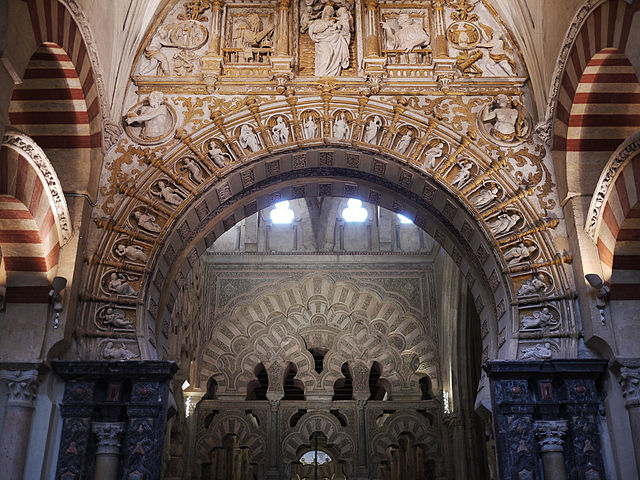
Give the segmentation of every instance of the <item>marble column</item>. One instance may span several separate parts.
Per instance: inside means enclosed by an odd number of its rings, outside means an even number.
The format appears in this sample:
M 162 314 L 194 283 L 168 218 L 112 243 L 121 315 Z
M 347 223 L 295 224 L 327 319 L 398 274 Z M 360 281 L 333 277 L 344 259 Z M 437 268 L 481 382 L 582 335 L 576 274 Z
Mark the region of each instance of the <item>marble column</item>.
M 273 400 L 269 400 L 271 408 L 271 419 L 270 452 L 269 468 L 267 474 L 267 479 L 272 480 L 276 480 L 280 478 L 279 469 L 279 440 L 278 423 L 280 399 L 275 399 Z
M 368 473 L 367 450 L 366 423 L 365 407 L 368 400 L 360 399 L 356 399 L 356 403 L 358 412 L 358 466 L 357 479 L 368 479 L 369 477 Z
M 92 432 L 97 436 L 96 458 L 94 480 L 117 480 L 120 455 L 121 439 L 124 430 L 125 424 L 121 422 L 92 422 Z
M 562 420 L 557 420 L 553 421 L 537 421 L 534 425 L 535 432 L 539 447 L 543 464 L 544 476 L 545 480 L 567 480 L 567 475 L 565 465 L 564 447 L 564 437 L 567 431 L 567 422 Z
M 39 381 L 37 369 L 23 370 L 0 370 L 0 380 L 7 384 L 9 393 L 4 420 L 0 434 L 0 471 L 3 479 L 10 480 L 19 480 L 23 477 L 35 400 Z
M 635 455 L 636 466 L 640 470 L 640 359 L 633 362 L 625 361 L 619 372 L 619 380 L 622 387 L 626 408 L 628 411 L 633 442 Z

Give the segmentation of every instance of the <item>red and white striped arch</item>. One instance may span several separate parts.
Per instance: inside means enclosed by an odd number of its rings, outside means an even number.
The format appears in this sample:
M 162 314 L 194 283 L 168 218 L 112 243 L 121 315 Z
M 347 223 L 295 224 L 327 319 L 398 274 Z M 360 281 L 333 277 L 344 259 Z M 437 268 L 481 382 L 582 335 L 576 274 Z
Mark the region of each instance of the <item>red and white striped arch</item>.
M 60 248 L 69 238 L 71 234 L 68 211 L 61 186 L 50 163 L 42 150 L 28 136 L 10 129 L 5 135 L 3 144 L 0 148 L 0 245 L 2 249 L 3 273 L 6 277 L 6 301 L 10 303 L 48 303 L 48 287 L 57 270 Z
M 34 44 L 37 48 L 25 72 L 23 83 L 14 88 L 9 115 L 11 124 L 33 137 L 44 148 L 89 148 L 100 147 L 102 143 L 102 121 L 98 91 L 89 51 L 79 27 L 67 7 L 57 0 L 28 0 L 27 5 Z

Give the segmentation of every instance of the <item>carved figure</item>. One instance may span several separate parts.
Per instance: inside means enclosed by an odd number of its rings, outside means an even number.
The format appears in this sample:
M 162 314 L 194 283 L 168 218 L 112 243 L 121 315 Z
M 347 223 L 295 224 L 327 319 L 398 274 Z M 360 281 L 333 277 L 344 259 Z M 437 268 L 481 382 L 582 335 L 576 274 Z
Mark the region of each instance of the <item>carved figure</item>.
M 128 283 L 124 275 L 113 272 L 111 275 L 110 280 L 108 284 L 108 290 L 118 295 L 131 296 L 136 296 L 137 294 L 136 290 L 131 287 Z
M 276 145 L 280 145 L 288 142 L 289 135 L 289 131 L 288 127 L 284 121 L 282 115 L 277 118 L 276 124 L 272 128 L 272 139 Z
M 351 38 L 350 17 L 349 11 L 344 7 L 338 9 L 339 17 L 334 19 L 334 9 L 331 5 L 327 5 L 323 8 L 321 17 L 310 22 L 308 32 L 310 38 L 315 44 L 315 75 L 319 77 L 339 76 L 342 70 L 349 67 L 349 46 Z
M 377 137 L 379 129 L 382 125 L 382 121 L 380 117 L 376 115 L 369 122 L 365 130 L 364 141 L 368 143 L 377 144 Z
M 503 72 L 494 72 L 497 73 L 505 73 L 508 75 L 514 74 L 516 67 L 515 62 L 510 57 L 505 47 L 504 39 L 502 33 L 498 31 L 495 31 L 486 25 L 482 25 L 485 31 L 490 38 L 486 43 L 477 45 L 477 47 L 488 49 L 488 53 L 491 60 L 500 66 Z
M 140 246 L 136 245 L 125 245 L 121 243 L 117 245 L 115 252 L 118 256 L 123 256 L 133 261 L 138 261 L 144 263 L 148 262 L 148 257 L 144 251 Z
M 133 322 L 127 318 L 123 310 L 115 308 L 108 307 L 104 313 L 103 318 L 103 324 L 106 326 L 110 326 L 121 329 L 133 327 Z
M 254 13 L 242 18 L 237 26 L 236 32 L 232 42 L 234 47 L 242 49 L 239 58 L 239 63 L 249 63 L 255 61 L 253 53 L 253 48 L 267 48 L 272 46 L 272 38 L 274 30 L 274 26 L 266 19 L 264 28 L 260 29 L 261 23 L 260 16 Z
M 254 132 L 251 126 L 245 123 L 241 128 L 239 139 L 240 144 L 243 148 L 248 149 L 252 152 L 256 152 L 261 148 L 260 143 L 258 137 Z
M 318 129 L 317 125 L 313 116 L 309 115 L 303 123 L 303 127 L 304 135 L 305 139 L 311 139 L 317 137 L 318 133 Z
M 547 285 L 542 274 L 539 274 L 524 282 L 521 286 L 518 291 L 518 296 L 523 296 L 534 295 L 542 293 L 547 287 Z
M 493 185 L 492 187 L 486 188 L 481 190 L 477 195 L 472 198 L 471 203 L 477 208 L 481 208 L 486 206 L 496 199 L 498 194 L 499 190 L 497 186 Z
M 517 101 L 510 101 L 508 97 L 504 94 L 500 94 L 495 97 L 495 101 L 490 105 L 486 106 L 481 113 L 481 121 L 485 123 L 490 121 L 491 125 L 488 133 L 495 138 L 504 142 L 511 143 L 525 139 L 528 135 L 530 131 L 530 123 L 523 109 Z
M 496 235 L 507 233 L 516 225 L 520 218 L 519 214 L 515 214 L 501 213 L 496 219 L 492 221 L 487 223 L 492 233 Z
M 410 144 L 412 140 L 412 131 L 408 130 L 401 138 L 396 146 L 396 151 L 398 151 L 398 153 L 402 154 L 406 151 Z
M 438 144 L 431 148 L 426 151 L 425 156 L 424 165 L 425 165 L 432 169 L 435 167 L 435 160 L 443 155 L 444 142 L 439 142 Z
M 473 163 L 469 161 L 470 162 L 464 162 L 464 161 L 460 163 L 460 169 L 454 178 L 452 182 L 452 186 L 457 186 L 457 188 L 461 188 L 469 179 L 471 175 L 471 170 L 473 167 Z
M 345 118 L 344 113 L 341 113 L 340 116 L 335 119 L 334 124 L 334 137 L 338 139 L 346 139 L 350 137 L 350 128 Z
M 190 174 L 193 179 L 196 183 L 200 183 L 204 181 L 204 177 L 203 177 L 201 168 L 192 158 L 186 157 L 183 162 L 182 170 L 186 169 Z M 215 164 L 215 159 L 214 162 Z
M 112 341 L 109 341 L 103 350 L 102 353 L 103 358 L 109 360 L 116 360 L 121 361 L 130 360 L 139 356 L 128 350 L 122 342 L 120 347 L 116 347 Z
M 385 34 L 385 48 L 388 50 L 402 50 L 408 52 L 417 47 L 426 47 L 430 41 L 430 37 L 426 32 L 423 26 L 418 23 L 407 14 L 403 13 L 398 16 L 396 22 L 389 21 L 381 23 Z
M 553 320 L 553 316 L 550 312 L 546 307 L 541 310 L 534 311 L 532 315 L 523 317 L 521 321 L 522 329 L 536 329 L 545 327 L 549 325 Z
M 153 195 L 161 197 L 166 203 L 173 205 L 178 205 L 184 200 L 181 196 L 176 193 L 176 190 L 167 185 L 165 181 L 161 180 L 157 184 L 158 191 L 152 188 L 150 191 Z
M 171 65 L 166 55 L 161 50 L 161 42 L 159 37 L 154 37 L 144 52 L 144 56 L 147 62 L 140 67 L 140 75 L 148 75 L 165 76 L 171 74 Z
M 527 245 L 523 243 L 519 243 L 517 246 L 513 247 L 507 251 L 504 255 L 509 264 L 515 264 L 520 262 L 524 259 L 530 257 L 537 249 L 535 245 Z
M 161 231 L 161 227 L 156 223 L 156 217 L 147 213 L 143 213 L 142 211 L 135 211 L 134 216 L 139 226 L 149 231 L 154 233 L 158 233 Z
M 533 347 L 528 348 L 523 350 L 521 358 L 523 360 L 547 360 L 552 358 L 551 343 L 547 342 L 543 344 L 538 344 Z
M 139 108 L 139 112 L 130 112 L 126 117 L 126 121 L 128 125 L 136 123 L 143 125 L 140 134 L 143 139 L 150 140 L 156 139 L 164 136 L 169 133 L 173 122 L 171 114 L 164 102 L 164 96 L 162 92 L 154 91 L 148 96 L 148 106 L 143 106 Z
M 226 156 L 230 158 L 229 154 L 220 149 L 216 143 L 212 141 L 209 143 L 209 147 L 207 152 L 209 157 L 214 163 L 217 167 L 222 168 L 226 166 L 226 162 L 224 157 Z

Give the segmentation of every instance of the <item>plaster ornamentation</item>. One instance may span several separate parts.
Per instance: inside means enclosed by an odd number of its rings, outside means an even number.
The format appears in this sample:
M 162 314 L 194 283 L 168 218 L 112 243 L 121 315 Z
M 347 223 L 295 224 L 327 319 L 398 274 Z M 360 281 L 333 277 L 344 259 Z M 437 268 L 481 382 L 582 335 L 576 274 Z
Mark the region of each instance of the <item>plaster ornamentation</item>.
M 120 455 L 120 449 L 122 436 L 125 431 L 125 423 L 121 422 L 92 422 L 92 432 L 97 436 L 96 455 L 106 454 L 111 455 Z
M 156 217 L 146 212 L 140 211 L 134 211 L 133 215 L 139 227 L 143 228 L 149 232 L 155 233 L 159 233 L 161 231 L 161 227 L 156 223 Z
M 430 45 L 430 36 L 426 30 L 427 26 L 425 25 L 427 14 L 420 14 L 421 21 L 415 18 L 406 13 L 401 13 L 395 18 L 389 18 L 385 21 L 381 22 L 382 29 L 384 33 L 384 44 L 385 50 L 397 50 L 409 52 L 419 47 L 423 49 Z M 415 63 L 415 55 L 408 57 L 409 63 Z
M 3 139 L 3 144 L 13 149 L 23 156 L 32 166 L 37 174 L 43 186 L 52 209 L 60 243 L 62 247 L 68 242 L 72 234 L 72 228 L 66 201 L 62 187 L 57 175 L 54 169 L 43 150 L 28 136 L 14 129 L 6 127 Z
M 140 245 L 132 244 L 118 243 L 114 249 L 114 254 L 119 257 L 124 257 L 129 260 L 135 262 L 139 262 L 145 264 L 148 262 L 148 256 Z
M 553 353 L 550 342 L 543 343 L 539 343 L 532 347 L 524 348 L 523 347 L 520 359 L 523 360 L 533 360 L 531 361 L 547 360 L 552 359 Z
M 100 354 L 103 360 L 126 361 L 141 357 L 140 355 L 135 353 L 128 349 L 124 342 L 120 342 L 119 346 L 115 344 L 119 340 L 105 339 L 99 343 Z
M 471 202 L 477 209 L 483 208 L 487 206 L 497 199 L 499 193 L 499 189 L 497 185 L 493 184 L 494 185 L 489 185 L 479 191 L 476 195 L 471 198 Z
M 132 330 L 133 328 L 134 322 L 128 318 L 123 310 L 112 306 L 106 306 L 99 310 L 96 315 L 96 319 L 99 327 L 106 329 L 111 328 L 115 330 Z
M 175 206 L 180 205 L 184 199 L 178 192 L 178 190 L 174 188 L 167 184 L 167 182 L 163 180 L 160 180 L 149 190 L 151 194 L 160 198 L 165 202 L 170 205 Z
M 624 399 L 628 409 L 631 406 L 636 406 L 640 405 L 640 368 L 632 368 L 623 366 L 620 369 L 619 379 L 622 389 Z
M 185 157 L 179 167 L 180 171 L 187 171 L 192 180 L 197 184 L 203 183 L 204 178 L 202 169 L 196 161 L 191 157 Z
M 516 64 L 512 59 L 514 52 L 509 49 L 505 44 L 503 33 L 494 30 L 490 27 L 481 23 L 483 29 L 489 38 L 485 38 L 485 43 L 476 45 L 477 47 L 487 49 L 487 53 L 489 57 L 495 64 L 495 68 L 488 67 L 495 76 L 514 75 L 516 72 Z
M 32 407 L 35 401 L 39 384 L 38 371 L 34 369 L 30 370 L 0 370 L 0 382 L 4 382 L 8 388 L 8 405 L 22 406 L 27 407 Z
M 407 132 L 401 137 L 396 146 L 395 149 L 398 153 L 403 154 L 406 152 L 411 143 L 413 139 L 413 134 L 412 130 L 407 130 Z
M 146 100 L 135 105 L 125 117 L 125 129 L 130 138 L 141 145 L 153 145 L 161 143 L 171 135 L 176 125 L 176 115 L 175 111 L 166 101 L 162 92 L 157 91 L 153 91 Z
M 107 287 L 108 287 L 108 291 L 117 295 L 130 296 L 137 296 L 137 292 L 134 288 L 129 285 L 127 276 L 124 274 L 114 272 L 110 275 Z
M 463 161 L 458 163 L 460 170 L 456 174 L 451 182 L 451 185 L 457 187 L 455 188 L 461 189 L 470 179 L 472 174 L 471 170 L 474 168 L 474 164 L 470 161 Z
M 239 137 L 239 142 L 242 148 L 248 149 L 253 153 L 261 149 L 260 142 L 257 135 L 251 126 L 247 124 L 243 124 L 241 128 Z
M 521 322 L 522 327 L 521 330 L 533 330 L 557 326 L 559 323 L 559 319 L 554 317 L 549 308 L 546 307 L 541 310 L 536 310 L 530 315 L 522 317 Z
M 213 163 L 219 168 L 223 168 L 227 165 L 227 161 L 232 161 L 232 156 L 228 153 L 220 140 L 213 139 L 208 142 L 208 146 L 206 149 L 207 154 Z
M 465 21 L 454 21 L 447 29 L 447 38 L 453 47 L 458 49 L 467 50 L 475 48 L 482 38 L 482 33 L 477 25 L 471 22 Z
M 377 144 L 378 140 L 378 135 L 380 130 L 382 126 L 382 119 L 376 115 L 369 120 L 365 129 L 364 138 L 365 142 L 373 144 Z
M 281 145 L 287 143 L 289 140 L 289 128 L 287 124 L 284 120 L 284 116 L 278 116 L 275 125 L 271 129 L 272 139 L 275 145 Z
M 320 17 L 310 21 L 308 25 L 308 35 L 315 44 L 315 77 L 338 77 L 344 69 L 349 68 L 349 48 L 353 26 L 353 19 L 348 7 L 342 6 L 335 10 L 333 6 L 327 4 L 322 10 Z
M 333 135 L 336 139 L 341 140 L 350 139 L 350 127 L 344 113 L 342 112 L 335 117 L 333 128 Z
M 522 297 L 536 295 L 541 295 L 546 290 L 548 286 L 545 280 L 544 275 L 538 274 L 533 276 L 522 284 L 518 290 L 518 297 Z
M 515 246 L 511 248 L 504 253 L 504 257 L 510 265 L 513 265 L 521 262 L 525 259 L 530 258 L 537 250 L 537 246 L 534 244 L 528 244 L 521 242 Z
M 423 164 L 427 167 L 431 169 L 435 169 L 436 160 L 444 156 L 445 154 L 445 149 L 448 150 L 448 145 L 443 141 L 437 139 L 434 141 L 430 142 L 430 148 L 425 152 L 424 156 L 424 160 Z
M 500 145 L 509 146 L 521 143 L 530 137 L 531 129 L 531 120 L 528 114 L 518 100 L 510 100 L 505 94 L 500 94 L 495 97 L 493 102 L 483 108 L 478 117 L 478 123 L 481 130 L 485 136 L 494 142 Z
M 538 421 L 534 423 L 534 428 L 540 449 L 541 453 L 550 452 L 563 452 L 564 439 L 563 438 L 567 432 L 567 421 L 563 420 L 556 420 L 554 421 Z
M 491 232 L 495 235 L 502 235 L 510 232 L 516 225 L 521 219 L 520 215 L 517 213 L 502 213 L 492 220 L 487 222 L 487 224 Z

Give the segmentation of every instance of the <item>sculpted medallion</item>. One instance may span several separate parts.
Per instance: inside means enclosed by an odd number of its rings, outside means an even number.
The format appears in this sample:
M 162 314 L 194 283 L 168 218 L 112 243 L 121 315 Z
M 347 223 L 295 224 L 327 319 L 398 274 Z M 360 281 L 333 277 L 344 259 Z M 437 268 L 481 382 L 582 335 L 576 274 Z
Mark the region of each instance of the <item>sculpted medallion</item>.
M 124 118 L 125 130 L 131 139 L 142 145 L 152 145 L 161 143 L 169 137 L 175 128 L 176 122 L 176 114 L 174 110 L 165 100 L 163 93 L 158 91 L 153 91 L 146 100 L 135 105 Z
M 521 143 L 529 138 L 531 133 L 532 122 L 530 117 L 518 100 L 512 100 L 504 94 L 500 94 L 495 97 L 494 101 L 484 107 L 480 113 L 478 118 L 478 122 L 480 129 L 490 140 L 499 145 L 506 146 L 510 146 Z

